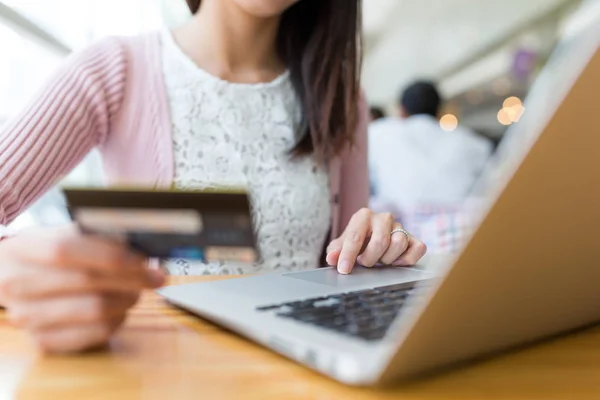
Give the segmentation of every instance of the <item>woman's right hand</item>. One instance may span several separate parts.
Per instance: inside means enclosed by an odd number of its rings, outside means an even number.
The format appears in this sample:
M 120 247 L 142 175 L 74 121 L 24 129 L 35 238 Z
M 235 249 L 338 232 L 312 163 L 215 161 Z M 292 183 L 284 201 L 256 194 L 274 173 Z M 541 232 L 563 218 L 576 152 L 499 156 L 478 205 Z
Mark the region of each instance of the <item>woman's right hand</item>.
M 52 353 L 70 353 L 92 349 L 104 345 L 124 320 L 127 312 L 137 301 L 142 289 L 162 287 L 165 278 L 161 271 L 148 269 L 146 259 L 130 251 L 123 245 L 108 240 L 80 234 L 74 226 L 63 228 L 45 229 L 18 235 L 0 242 L 0 304 L 6 308 L 8 317 L 13 324 L 29 332 L 42 350 Z

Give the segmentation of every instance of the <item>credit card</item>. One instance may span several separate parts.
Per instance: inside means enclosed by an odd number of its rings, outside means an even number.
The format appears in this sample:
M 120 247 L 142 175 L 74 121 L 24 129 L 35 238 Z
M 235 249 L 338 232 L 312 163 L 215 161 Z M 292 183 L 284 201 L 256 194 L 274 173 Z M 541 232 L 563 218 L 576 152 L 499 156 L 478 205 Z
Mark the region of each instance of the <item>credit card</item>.
M 102 236 L 126 242 L 132 248 L 151 258 L 182 258 L 204 262 L 221 261 L 226 262 L 255 263 L 259 256 L 252 224 L 249 199 L 246 193 L 240 192 L 170 191 L 124 189 L 92 189 L 64 188 L 63 190 L 71 217 L 83 233 Z

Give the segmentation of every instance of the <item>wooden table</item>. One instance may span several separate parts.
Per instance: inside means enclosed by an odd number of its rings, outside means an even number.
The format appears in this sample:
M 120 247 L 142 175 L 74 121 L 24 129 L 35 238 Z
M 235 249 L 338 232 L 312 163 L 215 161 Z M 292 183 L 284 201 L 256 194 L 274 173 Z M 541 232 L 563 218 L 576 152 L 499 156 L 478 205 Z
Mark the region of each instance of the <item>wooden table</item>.
M 313 399 L 318 400 L 359 399 L 445 399 L 476 400 L 483 399 L 538 400 L 567 399 L 571 400 L 600 399 L 600 328 L 423 380 L 405 384 L 394 390 L 380 391 L 348 388 L 318 375 L 305 368 L 196 318 L 169 307 L 154 293 L 146 293 L 122 330 L 112 342 L 108 352 L 72 357 L 46 357 L 38 355 L 26 335 L 11 327 L 0 314 L 0 398 L 36 399 L 210 399 Z M 203 278 L 177 278 L 171 283 L 180 283 Z

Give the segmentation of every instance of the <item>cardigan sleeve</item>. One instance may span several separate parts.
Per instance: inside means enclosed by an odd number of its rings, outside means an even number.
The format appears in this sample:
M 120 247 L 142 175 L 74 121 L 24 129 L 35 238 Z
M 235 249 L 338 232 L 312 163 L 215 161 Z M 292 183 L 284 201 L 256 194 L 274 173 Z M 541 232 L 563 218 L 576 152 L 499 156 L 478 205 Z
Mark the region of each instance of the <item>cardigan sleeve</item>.
M 127 65 L 124 47 L 116 37 L 102 41 L 79 53 L 70 56 L 64 64 L 45 87 L 23 111 L 0 131 L 0 225 L 7 225 L 25 209 L 69 172 L 96 146 L 100 145 L 110 130 L 110 126 L 117 113 L 124 96 Z
M 342 155 L 342 160 L 340 182 L 340 216 L 338 220 L 339 224 L 337 232 L 343 232 L 353 215 L 362 208 L 367 207 L 369 199 L 368 151 L 368 141 L 367 135 L 369 119 L 369 112 L 365 94 L 363 92 L 360 97 L 358 111 L 359 115 L 354 145 Z

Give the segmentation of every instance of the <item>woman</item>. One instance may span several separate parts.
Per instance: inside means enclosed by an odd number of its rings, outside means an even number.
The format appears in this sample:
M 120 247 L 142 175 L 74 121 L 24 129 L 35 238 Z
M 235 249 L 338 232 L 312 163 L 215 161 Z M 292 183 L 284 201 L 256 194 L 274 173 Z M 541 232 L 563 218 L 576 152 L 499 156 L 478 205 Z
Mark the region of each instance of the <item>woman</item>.
M 100 148 L 109 184 L 131 184 L 155 187 L 204 188 L 220 186 L 245 186 L 252 196 L 255 227 L 264 261 L 249 269 L 211 265 L 185 266 L 183 273 L 234 273 L 261 272 L 282 268 L 316 268 L 327 236 L 334 238 L 327 249 L 327 262 L 347 275 L 356 261 L 368 267 L 380 262 L 398 265 L 413 264 L 425 254 L 424 245 L 407 234 L 389 215 L 376 215 L 363 208 L 367 203 L 366 138 L 367 106 L 359 106 L 359 55 L 360 0 L 206 0 L 187 2 L 196 17 L 176 31 L 137 37 L 108 39 L 71 58 L 38 99 L 0 135 L 0 224 L 6 224 L 78 163 L 94 147 Z M 73 227 L 24 233 L 0 242 L 0 298 L 14 324 L 28 330 L 43 349 L 54 353 L 79 351 L 104 343 L 124 319 L 142 289 L 159 287 L 165 282 L 161 272 L 147 269 L 145 260 L 118 243 L 81 235 Z M 171 271 L 179 274 L 176 264 Z

